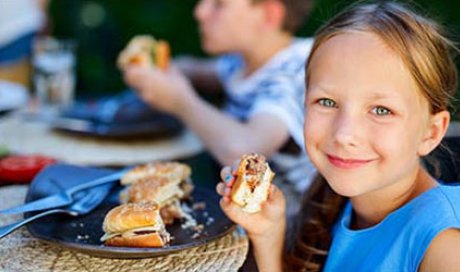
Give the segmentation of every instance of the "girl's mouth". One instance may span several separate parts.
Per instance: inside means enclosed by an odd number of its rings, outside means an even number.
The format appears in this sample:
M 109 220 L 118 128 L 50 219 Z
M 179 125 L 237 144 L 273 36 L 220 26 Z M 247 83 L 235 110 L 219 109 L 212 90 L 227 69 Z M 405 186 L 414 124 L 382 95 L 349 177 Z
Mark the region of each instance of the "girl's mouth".
M 334 156 L 327 154 L 327 157 L 330 163 L 336 167 L 344 169 L 352 169 L 360 167 L 373 161 L 373 159 L 369 160 L 348 159 L 346 159 Z

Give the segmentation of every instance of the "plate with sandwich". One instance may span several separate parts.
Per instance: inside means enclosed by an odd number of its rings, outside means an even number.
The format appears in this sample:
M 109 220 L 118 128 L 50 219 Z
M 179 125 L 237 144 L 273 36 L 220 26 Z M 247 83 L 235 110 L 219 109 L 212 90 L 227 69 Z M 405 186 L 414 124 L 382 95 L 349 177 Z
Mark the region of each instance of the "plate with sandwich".
M 99 257 L 114 258 L 144 258 L 162 255 L 205 244 L 229 233 L 236 227 L 222 212 L 219 205 L 220 198 L 213 189 L 195 185 L 191 180 L 191 170 L 188 165 L 177 162 L 156 162 L 135 167 L 126 174 L 113 186 L 106 199 L 88 215 L 79 217 L 60 215 L 49 216 L 31 223 L 27 227 L 31 235 L 45 242 Z M 92 168 L 61 164 L 47 168 L 40 173 L 33 182 L 26 197 L 26 203 L 50 195 L 51 195 L 81 183 L 114 172 L 110 169 Z M 26 217 L 33 216 L 29 212 Z

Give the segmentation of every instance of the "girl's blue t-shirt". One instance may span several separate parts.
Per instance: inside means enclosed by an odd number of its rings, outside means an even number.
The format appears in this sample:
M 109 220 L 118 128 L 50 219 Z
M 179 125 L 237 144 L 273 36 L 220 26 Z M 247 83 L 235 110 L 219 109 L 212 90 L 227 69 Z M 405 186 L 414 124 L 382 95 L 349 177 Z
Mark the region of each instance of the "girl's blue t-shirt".
M 449 228 L 460 228 L 460 186 L 440 185 L 423 193 L 387 216 L 383 221 L 376 225 L 365 229 L 355 230 L 349 229 L 352 212 L 352 207 L 350 201 L 346 206 L 333 232 L 333 240 L 324 271 L 417 271 L 430 244 L 436 235 Z

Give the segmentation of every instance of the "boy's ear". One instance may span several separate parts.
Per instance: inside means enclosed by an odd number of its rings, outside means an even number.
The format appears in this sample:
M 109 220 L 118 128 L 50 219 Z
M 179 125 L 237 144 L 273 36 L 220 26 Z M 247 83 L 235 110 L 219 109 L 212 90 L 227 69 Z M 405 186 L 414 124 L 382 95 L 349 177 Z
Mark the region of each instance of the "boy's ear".
M 282 2 L 283 1 L 277 0 L 269 0 L 262 2 L 263 8 L 265 12 L 265 16 L 267 25 L 271 27 L 280 28 L 282 27 L 284 21 L 286 10 L 285 12 L 285 7 Z
M 419 147 L 419 156 L 424 156 L 428 154 L 437 147 L 445 135 L 450 121 L 450 113 L 447 111 L 441 111 L 431 116 L 429 126 L 423 139 Z

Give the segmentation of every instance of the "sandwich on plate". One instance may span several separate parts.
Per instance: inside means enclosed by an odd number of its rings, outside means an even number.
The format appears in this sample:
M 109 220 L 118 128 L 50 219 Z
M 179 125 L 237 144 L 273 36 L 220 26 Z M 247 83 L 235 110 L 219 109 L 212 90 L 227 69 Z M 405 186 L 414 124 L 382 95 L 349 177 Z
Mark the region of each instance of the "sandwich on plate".
M 129 203 L 118 206 L 114 208 L 107 213 L 103 223 L 103 229 L 105 233 L 101 239 L 107 246 L 136 247 L 162 247 L 168 244 L 170 240 L 170 235 L 166 230 L 160 214 L 158 205 L 152 202 L 144 202 L 142 203 Z
M 155 203 L 159 206 L 161 216 L 165 224 L 172 224 L 175 219 L 180 219 L 186 216 L 181 207 L 180 201 L 190 198 L 193 189 L 193 185 L 190 178 L 191 172 L 190 167 L 184 164 L 175 162 L 158 162 L 136 167 L 125 175 L 121 180 L 122 184 L 128 187 L 120 193 L 120 199 L 122 203 L 133 203 L 150 201 Z

